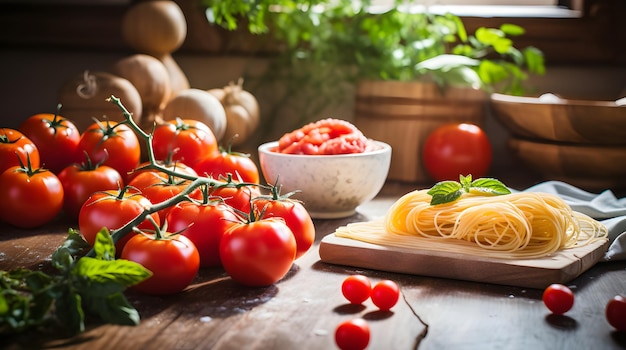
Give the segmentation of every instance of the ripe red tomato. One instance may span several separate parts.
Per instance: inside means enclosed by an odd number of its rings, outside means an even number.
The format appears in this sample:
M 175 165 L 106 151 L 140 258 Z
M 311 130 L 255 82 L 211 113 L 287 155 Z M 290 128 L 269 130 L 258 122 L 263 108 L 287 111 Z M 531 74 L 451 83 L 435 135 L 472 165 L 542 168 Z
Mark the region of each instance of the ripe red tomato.
M 260 194 L 259 188 L 252 186 L 238 186 L 232 182 L 232 184 L 215 186 L 210 189 L 210 195 L 221 197 L 227 205 L 231 206 L 231 207 L 244 213 L 250 213 L 251 200 Z
M 128 185 L 137 189 L 141 192 L 143 196 L 150 200 L 151 203 L 158 204 L 170 199 L 183 191 L 190 183 L 190 181 L 168 176 L 167 174 L 157 171 L 145 171 L 133 178 Z M 161 209 L 157 212 L 162 223 L 165 219 L 172 206 Z M 199 189 L 195 189 L 189 196 L 196 199 L 202 199 L 202 194 Z
M 296 259 L 305 254 L 313 244 L 315 237 L 315 228 L 309 213 L 304 207 L 301 202 L 285 198 L 275 197 L 271 199 L 261 197 L 254 200 L 253 204 L 257 211 L 264 213 L 263 217 L 267 218 L 278 217 L 282 218 L 293 233 L 296 240 L 297 248 Z
M 345 321 L 339 324 L 335 332 L 335 341 L 338 347 L 342 350 L 362 350 L 366 348 L 370 340 L 370 328 L 367 322 L 363 318 L 358 318 Z
M 14 226 L 22 228 L 33 228 L 48 223 L 58 215 L 62 209 L 64 192 L 62 185 L 57 176 L 48 170 L 39 168 L 33 170 L 31 167 L 14 166 L 4 171 L 0 176 L 0 219 Z
M 371 300 L 380 310 L 385 311 L 390 310 L 398 302 L 400 294 L 400 290 L 397 284 L 390 280 L 384 280 L 375 284 L 371 292 Z
M 571 309 L 574 303 L 574 295 L 570 288 L 561 284 L 552 284 L 545 289 L 542 297 L 543 301 L 546 306 L 551 312 L 555 314 L 560 315 L 565 313 Z
M 134 236 L 125 245 L 121 254 L 121 258 L 138 263 L 152 272 L 152 276 L 132 287 L 134 289 L 142 293 L 154 295 L 166 295 L 178 293 L 190 285 L 199 270 L 200 258 L 197 250 L 193 243 L 186 237 L 181 235 L 171 235 L 165 234 L 161 237 L 141 233 Z
M 452 180 L 457 181 L 460 175 L 471 175 L 476 179 L 487 175 L 492 159 L 492 148 L 489 139 L 481 128 L 475 125 L 466 123 L 454 123 L 440 126 L 429 135 L 424 143 L 422 155 L 424 167 L 429 175 L 436 181 Z
M 181 162 L 177 161 L 165 161 L 157 160 L 156 163 L 161 166 L 178 173 L 196 177 L 198 176 L 196 172 L 189 166 Z M 142 168 L 150 164 L 149 162 L 145 162 L 138 165 L 136 169 L 132 171 L 129 175 L 129 183 L 135 177 L 141 173 L 150 171 L 157 172 L 157 170 L 153 169 L 148 169 Z
M 40 156 L 39 151 L 35 144 L 27 137 L 17 130 L 9 128 L 0 128 L 0 174 L 12 166 L 20 166 L 20 160 L 25 166 L 28 162 L 27 155 L 30 160 L 31 167 L 35 169 L 40 167 Z
M 371 283 L 368 277 L 361 275 L 353 275 L 346 277 L 343 282 L 341 287 L 342 293 L 347 300 L 352 304 L 361 304 L 369 298 L 371 294 Z
M 200 121 L 189 119 L 180 119 L 178 118 L 157 126 L 154 131 L 152 143 L 155 159 L 162 160 L 170 159 L 176 161 L 180 161 L 192 167 L 203 158 L 210 154 L 218 151 L 218 145 L 215 136 L 209 127 L 204 123 Z
M 607 303 L 605 311 L 607 322 L 608 320 L 609 324 L 617 330 L 622 332 L 626 332 L 626 298 L 619 295 L 613 298 Z
M 140 145 L 137 136 L 129 126 L 123 123 L 112 121 L 103 121 L 94 123 L 87 128 L 82 135 L 77 150 L 80 154 L 86 153 L 93 162 L 112 167 L 118 171 L 127 184 L 130 172 L 136 168 L 140 160 Z
M 103 165 L 94 165 L 88 160 L 86 163 L 69 165 L 60 172 L 59 171 L 58 177 L 63 186 L 64 192 L 64 203 L 63 207 L 66 216 L 74 220 L 78 219 L 79 212 L 82 206 L 92 194 L 98 191 L 111 190 L 115 190 L 123 187 L 123 181 L 121 176 L 118 171 L 111 167 Z
M 247 155 L 240 153 L 226 151 L 209 154 L 200 161 L 193 167 L 197 174 L 201 176 L 209 176 L 215 179 L 227 178 L 230 173 L 234 181 L 259 184 L 260 179 L 260 175 L 257 167 L 253 160 Z
M 200 255 L 200 261 L 201 267 L 221 266 L 219 251 L 220 242 L 225 232 L 235 225 L 238 221 L 238 217 L 233 212 L 231 208 L 220 201 L 212 201 L 207 203 L 185 202 L 179 203 L 172 207 L 167 215 L 167 221 L 169 229 L 173 232 L 183 231 L 181 234 L 189 238 L 197 248 Z
M 106 191 L 94 193 L 83 205 L 79 213 L 78 220 L 78 224 L 80 232 L 88 243 L 93 246 L 97 234 L 104 226 L 110 230 L 118 229 L 134 219 L 147 208 L 153 205 L 148 199 L 138 193 L 130 192 L 125 188 L 118 191 Z M 115 244 L 117 255 L 121 253 L 123 247 L 126 243 L 136 233 L 132 232 L 121 239 Z M 150 230 L 154 229 L 154 225 L 148 218 L 136 226 L 140 229 Z M 157 213 L 154 213 L 150 215 L 158 227 L 161 222 Z
M 234 280 L 244 285 L 251 286 L 267 286 L 276 282 L 285 276 L 290 269 L 295 258 L 296 248 L 296 243 L 292 232 L 284 222 L 274 219 L 262 219 L 246 223 L 238 223 L 225 233 L 220 243 L 220 255 L 223 267 Z
M 33 142 L 37 147 L 39 151 L 42 164 L 56 174 L 57 174 L 67 166 L 76 162 L 83 157 L 76 152 L 81 135 L 74 123 L 58 114 L 42 113 L 33 115 L 25 120 L 19 127 L 19 130 Z

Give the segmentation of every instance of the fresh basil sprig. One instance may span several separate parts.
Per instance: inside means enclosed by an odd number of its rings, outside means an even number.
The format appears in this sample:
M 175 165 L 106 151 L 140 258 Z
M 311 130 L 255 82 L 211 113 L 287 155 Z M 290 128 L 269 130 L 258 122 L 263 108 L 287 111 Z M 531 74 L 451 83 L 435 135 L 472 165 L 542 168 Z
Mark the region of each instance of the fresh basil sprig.
M 501 181 L 491 178 L 480 178 L 473 181 L 471 175 L 464 176 L 460 174 L 460 181 L 443 181 L 434 185 L 427 193 L 432 196 L 430 204 L 433 205 L 443 204 L 452 202 L 460 198 L 463 193 L 477 192 L 489 195 L 500 195 L 509 194 L 512 192 Z
M 52 265 L 58 273 L 51 274 L 22 268 L 10 271 L 0 271 L 0 334 L 9 334 L 44 325 L 55 325 L 63 327 L 71 336 L 84 331 L 86 315 L 95 316 L 108 323 L 127 325 L 135 325 L 139 323 L 139 314 L 126 299 L 123 292 L 127 287 L 140 282 L 152 274 L 140 264 L 126 260 L 115 260 L 115 246 L 106 228 L 99 232 L 94 245 L 95 257 L 79 256 L 91 247 L 77 231 L 70 229 L 67 239 L 52 255 Z

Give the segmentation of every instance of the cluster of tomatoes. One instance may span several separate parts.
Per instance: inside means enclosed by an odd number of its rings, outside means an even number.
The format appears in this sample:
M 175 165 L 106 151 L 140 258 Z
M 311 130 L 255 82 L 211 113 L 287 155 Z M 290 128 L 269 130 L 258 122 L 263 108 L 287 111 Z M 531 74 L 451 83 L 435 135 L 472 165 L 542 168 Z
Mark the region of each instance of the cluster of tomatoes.
M 149 294 L 171 294 L 182 290 L 192 282 L 200 267 L 221 266 L 238 282 L 251 286 L 265 286 L 276 282 L 287 273 L 296 259 L 308 251 L 316 237 L 313 223 L 303 204 L 280 195 L 278 187 L 259 185 L 259 172 L 254 162 L 246 155 L 221 149 L 209 127 L 200 121 L 177 119 L 158 124 L 150 135 L 143 132 L 134 125 L 126 122 L 97 121 L 80 133 L 71 121 L 56 114 L 38 114 L 27 119 L 16 129 L 0 128 L 0 220 L 20 228 L 31 228 L 44 225 L 62 214 L 72 221 L 77 220 L 80 233 L 93 246 L 99 231 L 105 228 L 112 232 L 131 226 L 131 230 L 116 240 L 116 252 L 119 257 L 138 262 L 152 272 L 152 276 L 133 288 Z M 153 153 L 153 162 L 141 163 L 142 151 Z M 141 145 L 142 136 L 151 141 L 146 151 Z
M 388 311 L 398 302 L 400 295 L 400 290 L 398 286 L 394 281 L 388 280 L 383 280 L 376 283 L 373 287 L 369 278 L 363 275 L 350 275 L 343 280 L 341 288 L 343 296 L 352 304 L 359 305 L 369 299 L 378 307 L 380 311 Z M 371 331 L 369 325 L 365 319 L 361 318 L 355 318 L 341 322 L 337 327 L 335 331 L 335 341 L 338 347 L 343 350 L 362 350 L 366 348 L 369 343 Z

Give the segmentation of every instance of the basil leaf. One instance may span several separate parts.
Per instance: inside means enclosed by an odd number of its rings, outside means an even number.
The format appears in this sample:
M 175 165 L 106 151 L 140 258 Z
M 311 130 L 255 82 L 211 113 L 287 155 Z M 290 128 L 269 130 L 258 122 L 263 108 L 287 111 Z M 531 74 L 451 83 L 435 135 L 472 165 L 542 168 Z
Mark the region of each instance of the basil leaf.
M 433 205 L 442 204 L 454 201 L 460 197 L 463 192 L 461 183 L 454 181 L 443 181 L 434 185 L 427 193 L 432 196 L 430 204 Z
M 85 296 L 83 305 L 86 305 L 86 312 L 93 315 L 97 315 L 102 320 L 108 323 L 123 325 L 137 325 L 140 321 L 140 316 L 137 310 L 132 307 L 122 293 L 115 293 L 103 298 L 101 297 Z
M 453 181 L 443 181 L 434 185 L 427 193 L 432 196 L 430 204 L 433 205 L 443 204 L 455 201 L 461 197 L 464 192 L 469 193 L 474 192 L 491 195 L 502 195 L 511 193 L 509 188 L 497 179 L 489 178 L 482 178 L 472 181 L 472 176 L 470 175 L 465 176 L 461 175 L 459 177 L 459 182 Z
M 459 190 L 454 192 L 446 194 L 437 194 L 433 195 L 430 204 L 433 205 L 443 204 L 452 202 L 456 200 L 462 196 L 463 192 L 463 191 Z
M 115 245 L 109 232 L 107 228 L 103 228 L 97 233 L 93 248 L 95 253 L 95 258 L 99 260 L 104 260 L 108 261 L 115 260 Z
M 151 276 L 151 272 L 138 263 L 123 259 L 107 261 L 89 257 L 82 257 L 77 263 L 73 271 L 73 274 L 81 276 L 94 283 L 107 283 L 112 282 L 124 287 L 130 286 L 140 282 Z
M 427 193 L 428 194 L 433 196 L 436 195 L 445 195 L 458 191 L 462 189 L 462 187 L 460 183 L 455 181 L 443 181 L 434 185 Z
M 80 333 L 85 330 L 84 318 L 84 314 L 81 302 L 81 296 L 77 293 L 71 292 L 69 287 L 65 291 L 58 299 L 57 297 L 55 307 L 57 317 L 62 325 L 63 325 L 69 330 L 72 335 Z
M 476 191 L 482 193 L 497 195 L 511 194 L 511 192 L 509 188 L 497 179 L 489 178 L 482 178 L 476 180 L 472 182 L 470 187 L 472 191 Z

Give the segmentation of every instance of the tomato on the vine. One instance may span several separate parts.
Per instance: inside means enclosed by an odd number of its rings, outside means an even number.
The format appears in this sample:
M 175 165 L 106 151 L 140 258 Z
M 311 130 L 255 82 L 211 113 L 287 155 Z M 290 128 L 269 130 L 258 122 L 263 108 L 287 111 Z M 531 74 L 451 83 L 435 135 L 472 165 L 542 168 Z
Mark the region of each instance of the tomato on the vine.
M 564 285 L 560 284 L 552 284 L 545 289 L 543 294 L 542 299 L 547 308 L 553 313 L 557 315 L 560 315 L 565 313 L 571 309 L 574 303 L 574 295 L 570 288 Z
M 380 310 L 385 311 L 390 310 L 398 302 L 400 294 L 400 290 L 397 284 L 390 280 L 384 280 L 375 284 L 371 292 L 371 300 Z
M 172 207 L 167 215 L 167 222 L 171 231 L 176 232 L 181 232 L 181 235 L 188 237 L 195 245 L 200 255 L 200 263 L 202 267 L 221 266 L 219 251 L 220 242 L 225 232 L 235 225 L 238 221 L 238 217 L 234 213 L 232 209 L 219 200 L 204 202 L 181 202 Z
M 152 272 L 152 276 L 130 288 L 146 294 L 157 295 L 166 295 L 178 293 L 191 284 L 199 269 L 200 259 L 198 251 L 192 242 L 186 236 L 171 234 L 167 233 L 151 234 L 141 233 L 134 236 L 127 242 L 121 253 L 121 258 L 138 263 Z
M 253 199 L 253 205 L 254 209 L 262 213 L 265 218 L 278 217 L 282 218 L 293 233 L 296 240 L 297 246 L 296 259 L 305 254 L 313 244 L 315 237 L 315 227 L 310 215 L 301 202 L 288 197 L 292 194 L 280 195 L 280 186 L 272 186 L 268 196 L 259 196 Z
M 113 191 L 111 190 L 94 193 L 82 206 L 78 218 L 78 224 L 80 232 L 87 242 L 93 246 L 98 232 L 104 227 L 110 230 L 115 230 L 120 228 L 139 216 L 144 210 L 153 204 L 145 197 L 135 192 L 128 192 L 129 188 L 122 189 Z M 131 232 L 115 243 L 117 256 L 121 253 L 123 247 L 130 238 L 137 233 Z M 135 227 L 149 230 L 154 228 L 154 224 L 147 218 Z M 161 223 L 160 219 L 157 213 L 151 213 L 151 220 L 155 222 L 157 226 Z
M 614 297 L 607 303 L 605 311 L 606 318 L 609 324 L 617 330 L 622 332 L 626 332 L 626 298 L 620 295 Z
M 140 146 L 139 141 L 135 133 L 128 125 L 123 122 L 107 121 L 96 122 L 90 125 L 83 133 L 77 148 L 80 155 L 86 152 L 91 160 L 95 163 L 100 163 L 112 167 L 118 171 L 127 184 L 130 174 L 137 166 L 140 160 Z
M 22 122 L 18 129 L 26 136 L 37 146 L 43 166 L 49 169 L 54 173 L 57 174 L 67 166 L 81 159 L 81 155 L 76 152 L 81 135 L 74 123 L 58 114 L 44 113 L 39 113 L 31 116 Z
M 230 175 L 234 181 L 259 184 L 260 178 L 259 170 L 253 160 L 246 154 L 229 151 L 216 152 L 206 156 L 195 165 L 193 167 L 197 174 L 201 176 L 209 176 L 215 179 L 226 178 Z
M 479 126 L 467 123 L 453 123 L 443 125 L 435 129 L 427 138 L 424 144 L 422 154 L 423 164 L 428 174 L 436 181 L 457 180 L 460 174 L 471 174 L 475 179 L 487 175 L 492 159 L 492 147 L 486 134 Z
M 239 211 L 245 213 L 249 213 L 252 199 L 260 195 L 260 190 L 255 186 L 243 185 L 235 183 L 226 183 L 228 184 L 219 185 L 211 187 L 209 195 L 221 197 L 225 203 Z
M 223 235 L 220 244 L 220 256 L 224 269 L 235 281 L 248 286 L 268 286 L 282 279 L 289 271 L 294 261 L 296 252 L 296 242 L 292 232 L 283 221 L 275 219 L 262 219 L 257 221 L 239 222 Z
M 22 228 L 34 228 L 50 222 L 59 214 L 62 209 L 64 193 L 62 185 L 57 176 L 47 169 L 38 168 L 34 169 L 29 165 L 23 166 L 12 166 L 0 174 L 0 219 L 14 226 Z
M 0 174 L 11 167 L 26 164 L 30 161 L 32 168 L 40 168 L 40 153 L 35 143 L 18 130 L 9 128 L 0 128 Z
M 209 127 L 204 123 L 198 120 L 177 118 L 158 125 L 154 130 L 152 143 L 155 159 L 162 160 L 170 159 L 176 161 L 180 161 L 192 167 L 203 158 L 208 155 L 218 151 L 217 139 Z
M 159 171 L 147 171 L 139 174 L 130 181 L 129 186 L 137 189 L 141 192 L 143 196 L 149 199 L 151 203 L 158 204 L 170 199 L 184 191 L 190 183 L 190 181 L 169 175 Z M 165 220 L 167 214 L 173 206 L 169 206 L 161 209 L 157 212 L 162 222 Z M 195 188 L 188 196 L 197 199 L 202 199 L 202 194 L 199 188 Z
M 341 287 L 342 293 L 347 300 L 352 304 L 361 304 L 369 298 L 371 294 L 371 283 L 368 277 L 361 275 L 351 275 L 344 279 Z
M 370 340 L 370 328 L 367 322 L 363 318 L 358 318 L 345 321 L 339 324 L 335 331 L 335 341 L 338 347 L 342 350 L 362 350 L 366 348 Z
M 172 171 L 182 174 L 197 177 L 197 173 L 189 166 L 179 161 L 156 160 L 156 164 L 165 168 Z M 129 175 L 129 182 L 138 175 L 144 172 L 160 172 L 153 168 L 147 168 L 150 164 L 150 162 L 143 162 L 136 167 Z
M 111 167 L 105 165 L 93 164 L 88 157 L 83 163 L 70 165 L 59 172 L 58 177 L 63 186 L 64 192 L 64 203 L 63 207 L 66 216 L 72 219 L 77 219 L 81 208 L 91 195 L 98 191 L 115 190 L 123 187 L 123 181 L 121 176 L 118 171 Z

